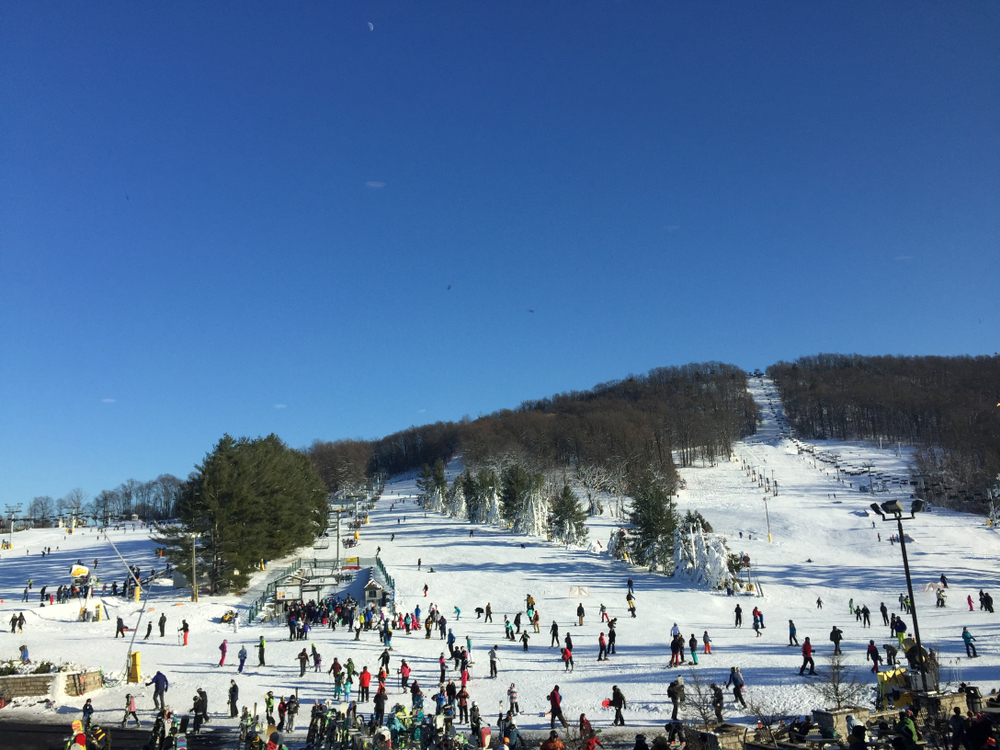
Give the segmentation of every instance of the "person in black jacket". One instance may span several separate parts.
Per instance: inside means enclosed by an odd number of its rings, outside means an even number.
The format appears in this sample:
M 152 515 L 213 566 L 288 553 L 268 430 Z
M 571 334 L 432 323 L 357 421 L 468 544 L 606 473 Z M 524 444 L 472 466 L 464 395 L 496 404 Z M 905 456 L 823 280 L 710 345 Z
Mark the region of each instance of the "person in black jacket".
M 613 726 L 624 726 L 625 724 L 622 712 L 627 706 L 625 697 L 616 684 L 612 689 L 611 705 L 615 708 L 615 714 Z
M 238 707 L 238 702 L 239 690 L 235 680 L 231 680 L 231 684 L 229 690 L 229 699 L 231 718 L 236 718 L 239 716 Z

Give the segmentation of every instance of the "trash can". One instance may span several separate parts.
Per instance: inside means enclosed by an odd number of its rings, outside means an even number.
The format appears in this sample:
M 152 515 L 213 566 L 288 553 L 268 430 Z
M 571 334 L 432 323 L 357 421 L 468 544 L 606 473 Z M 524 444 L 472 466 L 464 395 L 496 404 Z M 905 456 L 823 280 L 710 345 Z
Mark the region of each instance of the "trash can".
M 978 713 L 982 711 L 983 705 L 982 695 L 979 687 L 967 686 L 965 691 L 968 709 L 974 713 Z

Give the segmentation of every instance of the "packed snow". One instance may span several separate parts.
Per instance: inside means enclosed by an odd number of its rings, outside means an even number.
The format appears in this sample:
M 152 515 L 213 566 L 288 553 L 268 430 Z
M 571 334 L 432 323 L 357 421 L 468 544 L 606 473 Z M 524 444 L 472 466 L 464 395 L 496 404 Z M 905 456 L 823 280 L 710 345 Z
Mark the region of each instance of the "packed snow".
M 833 647 L 827 638 L 833 625 L 843 629 L 846 661 L 874 685 L 864 654 L 870 638 L 879 646 L 890 641 L 878 610 L 881 602 L 899 614 L 898 597 L 906 588 L 899 546 L 888 541 L 897 527 L 865 512 L 871 502 L 900 498 L 909 509 L 910 488 L 890 479 L 906 476 L 907 452 L 895 446 L 793 441 L 782 419 L 777 395 L 769 381 L 753 380 L 752 391 L 763 408 L 763 425 L 754 437 L 735 446 L 733 457 L 683 469 L 678 510 L 699 510 L 734 551 L 749 555 L 757 591 L 730 596 L 700 575 L 665 576 L 634 568 L 607 555 L 607 541 L 619 524 L 610 502 L 588 522 L 590 537 L 584 546 L 570 548 L 488 525 L 477 525 L 418 508 L 414 477 L 389 481 L 351 556 L 380 557 L 396 583 L 396 607 L 402 611 L 438 606 L 461 643 L 470 636 L 474 663 L 469 690 L 486 720 L 495 721 L 511 682 L 518 686 L 522 729 L 547 727 L 548 692 L 559 685 L 568 722 L 585 712 L 597 727 L 611 725 L 613 710 L 600 706 L 617 684 L 629 702 L 625 718 L 630 726 L 661 726 L 671 715 L 666 685 L 680 674 L 690 686 L 692 669 L 706 682 L 725 683 L 731 667 L 739 667 L 746 681 L 746 700 L 760 699 L 789 714 L 803 714 L 822 703 L 799 675 L 800 649 L 788 645 L 788 620 L 795 620 L 799 642 L 811 636 L 820 673 Z M 242 703 L 261 712 L 265 693 L 298 694 L 304 704 L 293 741 L 303 742 L 311 702 L 333 696 L 327 669 L 335 656 L 375 672 L 382 647 L 374 631 L 364 633 L 359 643 L 345 630 L 313 629 L 307 642 L 290 642 L 283 621 L 234 628 L 219 621 L 225 611 L 248 606 L 252 596 L 203 597 L 197 605 L 166 581 L 153 585 L 136 643 L 145 682 L 159 669 L 169 677 L 168 705 L 187 712 L 199 687 L 208 691 L 212 726 L 233 726 L 225 704 L 230 679 L 237 679 Z M 103 535 L 94 530 L 47 529 L 15 533 L 13 550 L 0 553 L 0 607 L 5 627 L 0 656 L 16 659 L 19 644 L 28 646 L 32 660 L 102 668 L 114 685 L 91 695 L 99 722 L 114 726 L 121 720 L 126 692 L 136 694 L 144 723 L 153 718 L 152 688 L 123 682 L 130 639 L 114 638 L 117 615 L 134 628 L 142 605 L 104 594 L 110 621 L 78 623 L 79 601 L 39 607 L 39 588 L 68 584 L 71 564 L 98 560 L 102 582 L 123 581 L 124 567 Z M 994 591 L 998 532 L 979 517 L 935 508 L 905 522 L 922 642 L 938 653 L 942 684 L 966 681 L 990 692 L 998 683 L 997 618 L 979 609 L 978 590 Z M 397 631 L 393 638 L 389 703 L 410 703 L 400 689 L 396 669 L 405 657 L 428 699 L 437 684 L 438 656 L 447 650 L 444 640 Z M 67 722 L 76 717 L 85 699 L 52 694 L 53 702 L 19 698 L 2 716 Z M 131 565 L 162 568 L 147 530 L 131 523 L 108 535 Z M 670 667 L 670 630 L 675 622 L 687 638 L 709 633 L 713 653 L 699 655 L 699 664 Z M 531 632 L 528 651 L 503 637 L 503 618 L 523 611 L 530 593 L 541 614 L 541 633 Z M 835 453 L 843 466 L 870 464 L 890 478 L 877 496 L 859 490 L 859 476 L 846 475 L 838 482 L 836 466 L 822 460 Z M 608 662 L 597 662 L 601 603 L 617 621 L 617 651 Z M 573 638 L 575 669 L 568 673 L 548 633 L 554 619 Z M 314 642 L 322 655 L 325 670 L 300 677 L 295 654 Z M 765 492 L 744 470 L 748 463 L 778 482 L 779 494 L 763 502 Z M 166 612 L 167 636 L 143 640 L 147 620 Z M 847 610 L 849 599 L 872 610 L 872 626 L 864 629 Z M 932 588 L 944 572 L 949 580 L 947 607 L 937 609 Z M 964 625 L 975 635 L 980 658 L 967 659 L 960 634 Z M 726 719 L 751 719 L 726 690 Z M 495 643 L 500 651 L 499 677 L 490 680 L 487 651 Z M 630 617 L 625 597 L 628 577 L 634 580 L 637 617 Z M 251 582 L 251 593 L 283 565 L 275 560 Z M 755 605 L 763 611 L 765 627 L 757 638 L 749 622 Z M 262 634 L 267 641 L 267 667 L 258 668 L 255 645 Z M 235 655 L 244 644 L 250 654 L 244 674 L 237 675 Z M 24 634 L 9 633 L 9 617 L 25 612 Z M 190 644 L 179 646 L 177 631 L 183 617 L 191 626 Z M 474 608 L 492 604 L 493 623 L 477 619 Z M 734 628 L 735 605 L 744 608 L 744 627 Z M 229 640 L 226 666 L 218 665 L 222 639 Z M 309 550 L 301 555 L 333 557 L 333 550 Z M 586 610 L 584 625 L 577 625 L 576 609 L 581 602 Z M 32 582 L 29 603 L 20 602 L 29 578 Z M 448 467 L 450 478 L 462 467 L 457 460 Z

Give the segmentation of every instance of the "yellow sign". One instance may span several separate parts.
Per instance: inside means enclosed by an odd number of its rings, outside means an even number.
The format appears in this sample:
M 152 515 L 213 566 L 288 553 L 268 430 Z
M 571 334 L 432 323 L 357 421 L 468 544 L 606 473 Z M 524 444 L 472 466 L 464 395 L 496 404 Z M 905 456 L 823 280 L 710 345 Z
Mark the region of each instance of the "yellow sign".
M 137 683 L 141 682 L 140 657 L 140 652 L 130 652 L 129 657 L 129 669 L 127 682 L 132 683 Z

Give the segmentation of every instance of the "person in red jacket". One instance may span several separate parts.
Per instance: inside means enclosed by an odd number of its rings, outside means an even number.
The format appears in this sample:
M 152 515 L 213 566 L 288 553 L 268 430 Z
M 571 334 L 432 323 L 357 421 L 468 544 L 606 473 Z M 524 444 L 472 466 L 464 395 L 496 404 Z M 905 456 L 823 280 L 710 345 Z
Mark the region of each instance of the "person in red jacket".
M 812 655 L 813 649 L 809 637 L 805 637 L 802 648 L 803 659 L 803 663 L 799 673 L 802 676 L 807 665 L 808 665 L 810 669 L 809 675 L 816 675 L 814 660 Z
M 557 717 L 564 728 L 568 727 L 567 723 L 561 711 L 561 696 L 559 692 L 559 687 L 557 684 L 551 693 L 547 696 L 550 703 L 550 728 L 554 730 Z
M 369 688 L 371 680 L 371 674 L 365 666 L 359 676 L 359 702 L 367 702 L 369 699 Z
M 866 660 L 870 660 L 873 664 L 872 670 L 873 674 L 878 672 L 878 665 L 882 658 L 878 647 L 875 645 L 873 640 L 870 639 L 866 655 Z

